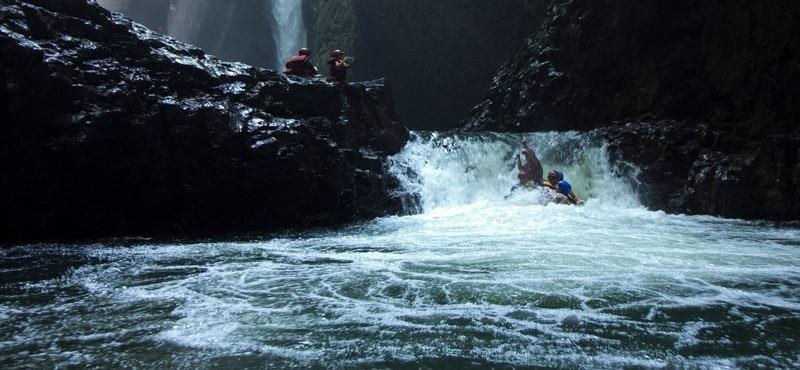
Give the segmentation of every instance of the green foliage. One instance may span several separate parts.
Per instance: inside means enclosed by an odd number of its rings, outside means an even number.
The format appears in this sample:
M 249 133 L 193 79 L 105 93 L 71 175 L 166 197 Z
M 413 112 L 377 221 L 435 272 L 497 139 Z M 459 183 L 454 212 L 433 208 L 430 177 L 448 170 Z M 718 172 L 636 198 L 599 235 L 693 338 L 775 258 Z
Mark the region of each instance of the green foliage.
M 314 52 L 313 61 L 316 65 L 321 66 L 325 64 L 330 56 L 330 52 L 336 49 L 340 49 L 348 55 L 357 56 L 357 51 L 355 47 L 357 35 L 356 28 L 356 17 L 353 6 L 352 0 L 306 0 L 309 13 L 309 41 Z

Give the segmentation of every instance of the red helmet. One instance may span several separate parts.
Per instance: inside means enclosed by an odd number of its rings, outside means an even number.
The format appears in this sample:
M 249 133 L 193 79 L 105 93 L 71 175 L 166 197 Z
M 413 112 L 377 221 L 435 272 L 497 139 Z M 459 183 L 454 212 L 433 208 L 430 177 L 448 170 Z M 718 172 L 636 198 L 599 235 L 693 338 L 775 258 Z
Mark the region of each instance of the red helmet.
M 301 48 L 299 51 L 299 55 L 311 55 L 311 50 L 307 48 Z
M 340 56 L 345 54 L 341 51 L 342 50 L 337 49 L 331 52 L 331 57 Z

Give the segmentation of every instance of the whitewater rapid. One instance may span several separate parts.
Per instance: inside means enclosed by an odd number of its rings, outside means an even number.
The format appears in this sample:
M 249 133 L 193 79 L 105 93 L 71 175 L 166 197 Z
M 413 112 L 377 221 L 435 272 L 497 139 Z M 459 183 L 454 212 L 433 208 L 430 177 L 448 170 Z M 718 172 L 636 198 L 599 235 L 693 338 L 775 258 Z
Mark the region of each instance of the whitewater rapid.
M 516 156 L 521 153 L 521 142 L 525 139 L 536 152 L 546 172 L 552 169 L 562 172 L 578 194 L 589 201 L 589 206 L 635 208 L 641 208 L 635 188 L 635 178 L 624 178 L 612 167 L 604 141 L 592 136 L 575 132 L 558 133 L 554 132 L 522 135 L 483 133 L 444 134 L 433 132 L 413 133 L 411 142 L 402 153 L 390 158 L 389 165 L 392 173 L 399 178 L 406 192 L 419 196 L 418 211 L 430 211 L 440 208 L 450 208 L 482 202 L 493 203 L 497 205 L 530 205 L 542 203 L 541 193 L 534 191 L 510 193 L 510 189 L 518 182 Z
M 667 214 L 646 209 L 638 200 L 635 181 L 612 167 L 603 142 L 574 132 L 525 135 L 416 133 L 411 143 L 387 165 L 401 180 L 415 215 L 387 217 L 338 229 L 321 229 L 241 241 L 176 243 L 108 242 L 86 245 L 24 245 L 0 251 L 0 367 L 55 367 L 59 366 L 249 368 L 411 367 L 456 368 L 545 366 L 605 368 L 639 367 L 800 367 L 800 230 L 796 225 Z M 504 199 L 515 180 L 514 157 L 523 138 L 530 140 L 547 169 L 560 168 L 588 201 L 585 207 L 539 204 L 533 191 Z

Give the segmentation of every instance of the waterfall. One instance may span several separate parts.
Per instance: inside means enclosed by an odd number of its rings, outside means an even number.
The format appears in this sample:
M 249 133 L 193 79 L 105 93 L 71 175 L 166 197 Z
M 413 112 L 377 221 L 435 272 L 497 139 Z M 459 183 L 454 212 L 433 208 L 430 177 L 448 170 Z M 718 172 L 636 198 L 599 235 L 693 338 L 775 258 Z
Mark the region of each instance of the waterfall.
M 170 35 L 180 40 L 197 44 L 198 32 L 203 29 L 205 18 L 203 15 L 207 13 L 209 9 L 210 3 L 206 1 L 186 0 L 177 0 L 173 2 L 173 8 L 169 18 L 167 27 Z M 212 49 L 208 52 L 215 52 Z
M 527 140 L 540 158 L 545 172 L 555 168 L 564 173 L 576 192 L 595 205 L 607 204 L 624 207 L 639 207 L 640 203 L 632 182 L 616 174 L 608 156 L 605 143 L 589 135 L 575 132 L 558 133 L 510 134 L 488 133 L 449 133 L 422 132 L 414 134 L 410 143 L 398 154 L 390 158 L 389 170 L 397 176 L 408 195 L 408 199 L 419 199 L 419 204 L 412 204 L 410 211 L 427 211 L 438 208 L 458 207 L 479 202 L 507 202 L 537 203 L 542 201 L 540 192 L 523 192 L 507 199 L 510 188 L 517 183 L 516 154 L 520 153 L 520 142 Z
M 238 61 L 258 66 L 282 70 L 285 62 L 289 57 L 296 54 L 298 49 L 304 47 L 307 41 L 307 33 L 304 22 L 302 0 L 263 0 L 241 1 L 215 0 L 98 0 L 99 4 L 110 10 L 123 13 L 157 31 L 203 48 L 206 52 L 227 60 Z
M 272 0 L 272 14 L 274 21 L 275 28 L 274 37 L 277 50 L 277 55 L 275 64 L 276 70 L 281 70 L 289 57 L 297 53 L 297 50 L 305 46 L 307 39 L 307 34 L 303 16 L 302 5 L 302 0 Z

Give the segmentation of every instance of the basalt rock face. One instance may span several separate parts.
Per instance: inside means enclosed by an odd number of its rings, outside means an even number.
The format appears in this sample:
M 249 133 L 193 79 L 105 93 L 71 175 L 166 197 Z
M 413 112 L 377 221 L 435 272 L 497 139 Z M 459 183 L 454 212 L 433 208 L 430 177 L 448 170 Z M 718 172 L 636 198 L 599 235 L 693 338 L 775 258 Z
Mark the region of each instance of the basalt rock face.
M 132 235 L 192 235 L 275 230 L 283 228 L 334 224 L 401 211 L 401 201 L 392 195 L 397 181 L 384 170 L 383 158 L 400 150 L 409 136 L 395 113 L 388 87 L 382 81 L 336 86 L 320 80 L 290 80 L 269 70 L 216 60 L 194 47 L 160 35 L 87 1 L 13 0 L 0 4 L 0 170 L 4 174 L 0 180 L 0 241 L 60 239 Z
M 793 1 L 737 1 L 719 2 L 648 0 L 616 0 L 612 1 L 562 0 L 552 7 L 547 21 L 522 49 L 501 68 L 485 101 L 476 107 L 466 128 L 502 131 L 529 131 L 555 129 L 589 129 L 606 125 L 611 121 L 636 116 L 737 121 L 755 115 L 760 119 L 779 120 L 779 114 L 797 116 L 797 56 L 800 41 L 798 21 L 800 6 Z
M 797 146 L 800 108 L 800 4 L 793 1 L 732 1 L 722 2 L 647 0 L 562 0 L 555 2 L 546 21 L 525 46 L 501 68 L 484 102 L 478 105 L 464 124 L 464 129 L 523 132 L 547 130 L 586 130 L 612 125 L 605 133 L 619 159 L 641 166 L 646 204 L 657 208 L 690 213 L 707 213 L 746 218 L 799 219 L 797 192 L 800 188 Z
M 777 133 L 754 136 L 692 121 L 648 120 L 627 123 L 597 130 L 609 144 L 609 151 L 612 158 L 626 174 L 637 179 L 639 186 L 638 192 L 644 204 L 655 208 L 677 213 L 721 215 L 727 217 L 751 219 L 800 220 L 800 136 L 796 133 Z

